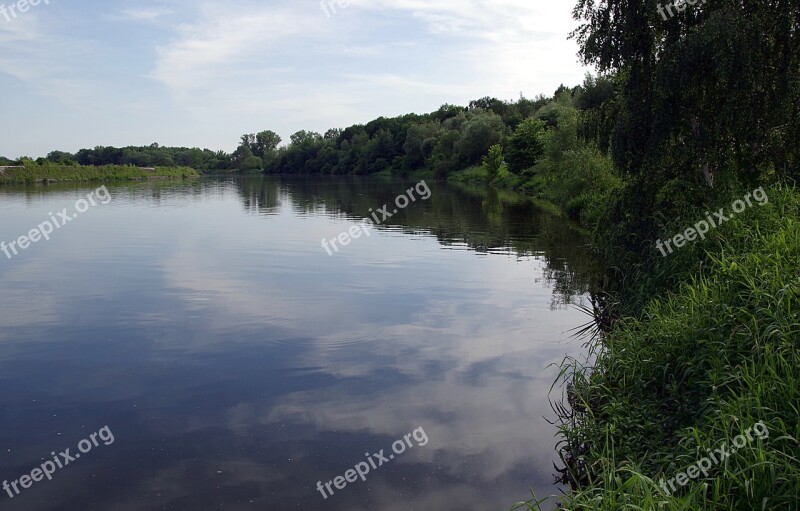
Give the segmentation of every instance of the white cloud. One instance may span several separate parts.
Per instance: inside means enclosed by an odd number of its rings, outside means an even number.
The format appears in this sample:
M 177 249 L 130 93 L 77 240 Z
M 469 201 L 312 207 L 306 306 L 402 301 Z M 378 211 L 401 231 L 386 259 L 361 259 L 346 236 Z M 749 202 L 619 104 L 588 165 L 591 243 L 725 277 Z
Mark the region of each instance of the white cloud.
M 148 9 L 129 9 L 122 12 L 122 18 L 137 21 L 151 21 L 169 14 L 172 12 L 167 9 L 150 8 Z
M 54 98 L 69 108 L 76 109 L 88 106 L 93 98 L 97 96 L 97 90 L 82 71 L 89 67 L 85 63 L 93 61 L 102 50 L 93 42 L 55 33 L 54 26 L 46 15 L 48 11 L 36 11 L 27 14 L 11 23 L 0 23 L 0 75 L 11 76 L 42 96 Z
M 575 44 L 565 39 L 573 27 L 570 5 L 550 2 L 533 4 L 523 0 L 446 1 L 433 3 L 420 0 L 355 0 L 328 19 L 316 3 L 248 4 L 236 11 L 205 2 L 198 7 L 196 20 L 177 26 L 174 40 L 157 48 L 157 58 L 151 77 L 166 85 L 182 108 L 199 115 L 217 109 L 223 123 L 237 124 L 236 133 L 253 129 L 275 129 L 285 137 L 299 129 L 321 130 L 366 121 L 378 116 L 431 111 L 444 103 L 463 103 L 487 95 L 514 100 L 522 91 L 528 96 L 552 92 L 558 85 L 579 83 L 585 71 L 577 62 Z
M 59 140 L 64 146 L 121 145 L 136 143 L 143 137 L 171 145 L 204 146 L 232 150 L 241 133 L 273 128 L 285 138 L 300 128 L 323 132 L 328 128 L 366 122 L 376 117 L 435 111 L 442 103 L 463 104 L 486 95 L 506 99 L 552 93 L 559 84 L 579 84 L 586 69 L 577 63 L 577 46 L 566 37 L 574 27 L 570 3 L 517 0 L 438 0 L 351 0 L 350 6 L 327 18 L 317 2 L 276 0 L 267 4 L 251 0 L 233 6 L 210 1 L 160 0 L 131 6 L 112 0 L 105 14 L 79 7 L 62 8 L 56 6 L 30 13 L 14 23 L 0 23 L 0 73 L 25 84 L 27 88 L 18 110 L 36 108 L 42 95 L 56 99 L 49 114 L 54 132 L 70 132 Z M 51 140 L 30 140 L 21 135 L 8 141 L 14 152 L 47 153 L 55 143 Z M 112 109 L 127 115 L 135 105 L 135 116 L 122 125 L 104 121 L 98 113 Z M 94 29 L 109 19 L 122 22 L 111 31 Z
M 152 77 L 163 82 L 177 92 L 200 88 L 216 82 L 234 78 L 253 69 L 258 69 L 269 65 L 269 58 L 275 46 L 289 38 L 300 36 L 311 37 L 315 31 L 315 26 L 307 21 L 307 17 L 291 10 L 266 7 L 244 6 L 239 13 L 232 13 L 229 7 L 221 7 L 216 4 L 205 3 L 200 6 L 201 15 L 198 22 L 181 24 L 177 29 L 178 39 L 157 49 L 158 57 Z

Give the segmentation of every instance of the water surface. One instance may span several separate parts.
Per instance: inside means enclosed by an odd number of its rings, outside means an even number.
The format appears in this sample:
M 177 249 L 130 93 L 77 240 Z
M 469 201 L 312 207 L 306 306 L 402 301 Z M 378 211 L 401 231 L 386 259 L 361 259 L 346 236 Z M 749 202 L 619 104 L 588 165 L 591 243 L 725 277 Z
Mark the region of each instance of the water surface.
M 570 339 L 570 331 L 587 320 L 570 305 L 586 296 L 594 266 L 583 239 L 566 222 L 527 203 L 430 183 L 431 199 L 414 203 L 374 231 L 331 256 L 320 246 L 408 188 L 409 183 L 388 180 L 314 178 L 199 179 L 108 186 L 112 202 L 94 207 L 10 260 L 0 252 L 0 479 L 16 480 L 49 459 L 107 425 L 115 442 L 99 446 L 12 498 L 0 489 L 2 509 L 127 511 L 132 510 L 502 510 L 535 492 L 553 495 L 554 428 L 543 417 L 553 417 L 547 396 L 557 370 L 549 366 L 581 351 L 580 341 Z M 0 240 L 14 240 L 95 189 L 97 184 L 0 187 Z M 392 443 L 421 427 L 429 442 L 415 446 L 325 500 L 317 488 L 383 449 L 389 455 Z

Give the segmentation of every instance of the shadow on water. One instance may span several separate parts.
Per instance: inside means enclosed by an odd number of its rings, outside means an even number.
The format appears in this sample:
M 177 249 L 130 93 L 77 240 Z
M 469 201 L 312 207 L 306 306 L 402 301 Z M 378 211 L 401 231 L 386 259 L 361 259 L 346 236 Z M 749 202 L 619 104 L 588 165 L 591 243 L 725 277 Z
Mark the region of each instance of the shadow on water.
M 555 214 L 545 211 L 528 198 L 512 192 L 489 189 L 475 189 L 430 182 L 431 197 L 426 201 L 417 203 L 386 220 L 378 229 L 398 229 L 407 234 L 430 233 L 445 247 L 466 248 L 481 254 L 504 254 L 522 257 L 539 257 L 547 264 L 542 278 L 553 290 L 552 308 L 583 304 L 581 297 L 596 290 L 601 268 L 588 247 L 586 237 L 577 226 Z M 416 182 L 404 180 L 346 177 L 314 177 L 258 177 L 233 180 L 241 196 L 244 207 L 250 212 L 267 215 L 274 214 L 286 203 L 298 214 L 316 214 L 322 211 L 356 222 L 369 217 L 371 212 L 385 204 L 392 204 L 399 193 L 413 186 Z

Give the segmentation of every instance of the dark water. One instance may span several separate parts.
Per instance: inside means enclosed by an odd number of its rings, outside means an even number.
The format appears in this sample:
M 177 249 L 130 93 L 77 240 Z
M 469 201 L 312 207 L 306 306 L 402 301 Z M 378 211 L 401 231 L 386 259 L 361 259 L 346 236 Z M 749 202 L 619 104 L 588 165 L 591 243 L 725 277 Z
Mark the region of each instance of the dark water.
M 408 188 L 408 182 L 344 179 L 256 179 L 109 184 L 111 202 L 95 206 L 10 260 L 0 251 L 0 479 L 16 481 L 69 447 L 74 458 L 80 441 L 108 425 L 87 452 L 41 481 L 0 492 L 0 509 L 39 510 L 504 510 L 531 493 L 553 494 L 554 429 L 542 416 L 552 417 L 547 395 L 557 370 L 548 365 L 581 352 L 581 341 L 571 340 L 569 330 L 587 321 L 571 306 L 587 294 L 593 263 L 581 237 L 564 222 L 524 202 L 507 201 L 430 183 L 431 198 L 414 204 L 332 257 L 320 245 Z M 95 189 L 96 185 L 0 187 L 0 241 L 13 241 Z M 332 481 L 382 449 L 387 459 L 396 440 L 406 444 L 403 452 L 366 475 L 324 499 L 316 484 Z

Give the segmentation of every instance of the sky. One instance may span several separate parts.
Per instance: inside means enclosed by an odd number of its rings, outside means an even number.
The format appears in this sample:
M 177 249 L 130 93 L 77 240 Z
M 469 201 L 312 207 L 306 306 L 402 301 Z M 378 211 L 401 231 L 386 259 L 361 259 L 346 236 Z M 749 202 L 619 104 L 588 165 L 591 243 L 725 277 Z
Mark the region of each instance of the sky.
M 577 26 L 571 15 L 573 0 L 323 0 L 206 1 L 202 0 L 43 0 L 21 13 L 16 1 L 0 0 L 0 157 L 43 156 L 53 150 L 74 152 L 83 147 L 161 144 L 232 151 L 243 134 L 273 129 L 287 142 L 291 134 L 302 129 L 324 133 L 326 129 L 367 122 L 377 117 L 432 112 L 445 103 L 462 105 L 486 95 L 508 100 L 553 93 L 560 84 L 578 85 L 588 69 L 579 62 L 576 43 L 567 36 Z

